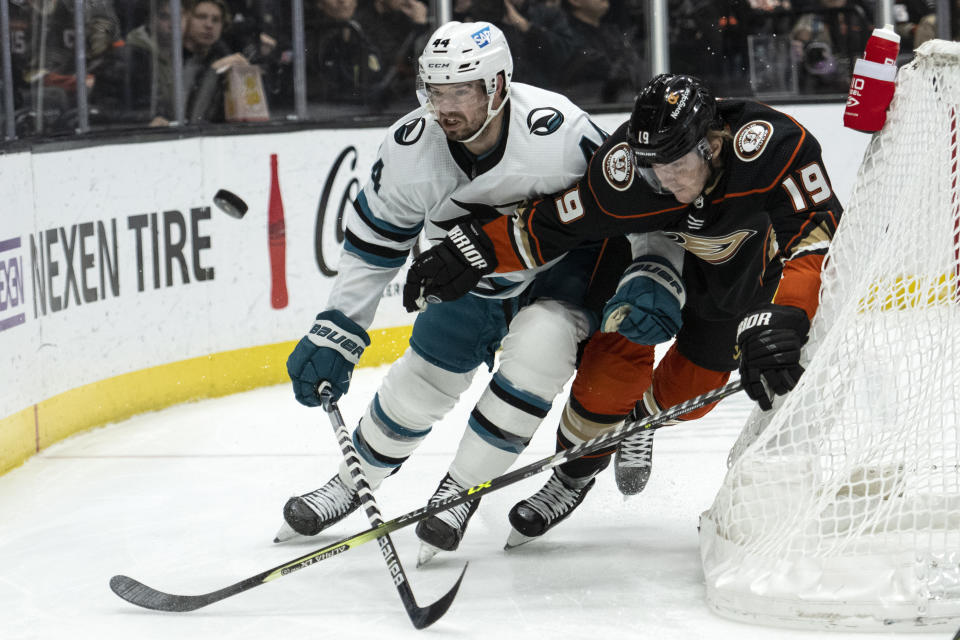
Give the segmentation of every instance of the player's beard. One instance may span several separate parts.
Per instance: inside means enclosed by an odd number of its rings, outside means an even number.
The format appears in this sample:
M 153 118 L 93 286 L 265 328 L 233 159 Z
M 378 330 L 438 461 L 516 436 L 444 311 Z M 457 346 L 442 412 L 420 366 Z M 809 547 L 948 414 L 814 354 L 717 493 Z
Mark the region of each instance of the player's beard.
M 448 140 L 458 142 L 469 139 L 477 133 L 484 124 L 485 116 L 474 119 L 470 119 L 465 113 L 459 112 L 455 112 L 450 114 L 437 115 L 437 120 Z M 453 129 L 448 128 L 444 122 L 449 119 L 460 121 Z

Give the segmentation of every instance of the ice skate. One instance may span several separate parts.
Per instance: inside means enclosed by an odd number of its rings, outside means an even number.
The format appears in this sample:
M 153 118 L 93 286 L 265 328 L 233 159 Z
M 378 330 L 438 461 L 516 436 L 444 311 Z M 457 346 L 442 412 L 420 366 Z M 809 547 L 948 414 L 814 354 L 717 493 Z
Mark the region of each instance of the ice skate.
M 275 537 L 274 542 L 283 542 L 299 535 L 306 536 L 313 536 L 339 521 L 357 509 L 360 503 L 356 490 L 346 485 L 337 474 L 319 489 L 300 496 L 290 498 L 282 509 L 285 522 Z
M 585 484 L 581 484 L 586 479 L 579 479 L 580 483 L 556 470 L 547 482 L 538 492 L 514 505 L 507 516 L 513 528 L 504 549 L 510 549 L 531 541 L 541 536 L 572 513 L 581 502 L 595 483 L 595 479 L 591 477 Z
M 632 435 L 621 441 L 616 453 L 614 464 L 615 475 L 617 487 L 624 496 L 636 495 L 644 490 L 652 470 L 652 454 L 654 429 L 647 429 Z
M 422 542 L 418 558 L 418 567 L 428 562 L 440 551 L 453 551 L 457 549 L 464 534 L 467 524 L 479 505 L 479 498 L 457 506 L 420 521 L 416 528 L 416 534 Z M 449 497 L 464 492 L 468 488 L 461 485 L 446 474 L 428 503 L 432 506 Z

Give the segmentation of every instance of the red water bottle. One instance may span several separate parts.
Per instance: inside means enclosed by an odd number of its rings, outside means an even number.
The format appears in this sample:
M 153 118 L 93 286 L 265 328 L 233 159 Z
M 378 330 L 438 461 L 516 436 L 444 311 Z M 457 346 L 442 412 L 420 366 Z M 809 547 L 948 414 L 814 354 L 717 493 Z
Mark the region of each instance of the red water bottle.
M 844 114 L 844 125 L 849 128 L 864 132 L 875 132 L 880 130 L 885 123 L 887 110 L 894 94 L 896 70 L 895 62 L 898 54 L 900 37 L 893 31 L 892 24 L 874 30 L 866 45 L 864 59 L 856 60 Z
M 895 65 L 899 50 L 900 36 L 894 32 L 892 25 L 887 24 L 882 28 L 875 28 L 867 42 L 864 55 L 865 60 L 882 64 Z

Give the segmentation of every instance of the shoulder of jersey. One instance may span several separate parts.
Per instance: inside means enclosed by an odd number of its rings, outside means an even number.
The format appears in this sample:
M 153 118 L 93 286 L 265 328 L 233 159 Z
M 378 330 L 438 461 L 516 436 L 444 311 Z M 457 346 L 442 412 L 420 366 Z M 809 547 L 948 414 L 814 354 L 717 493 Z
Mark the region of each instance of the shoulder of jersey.
M 794 147 L 801 143 L 801 139 L 807 137 L 803 128 L 791 118 L 782 112 L 757 102 L 729 100 L 721 102 L 721 113 L 728 117 L 735 116 L 727 120 L 733 137 L 732 148 L 734 157 L 741 162 L 764 164 L 773 160 L 775 156 L 784 158 L 784 150 L 777 148 L 785 145 Z M 793 154 L 786 150 L 787 157 Z
M 511 127 L 519 126 L 526 136 L 534 138 L 544 138 L 569 128 L 571 121 L 576 120 L 585 113 L 563 95 L 521 83 L 512 83 L 511 88 Z
M 636 172 L 633 153 L 626 140 L 627 122 L 624 122 L 611 134 L 597 150 L 590 161 L 587 177 L 588 186 L 596 200 L 609 215 L 617 216 L 660 213 L 666 214 L 683 208 L 670 196 L 662 196 L 655 193 Z
M 425 141 L 429 141 L 433 137 L 439 133 L 439 129 L 431 126 L 430 118 L 425 108 L 421 107 L 407 114 L 399 119 L 389 128 L 385 146 L 399 153 L 404 148 L 423 146 Z
M 603 191 L 612 190 L 613 194 L 628 191 L 636 182 L 636 174 L 633 154 L 626 140 L 626 133 L 627 123 L 625 122 L 614 131 L 602 144 L 594 154 L 590 162 L 588 174 L 590 185 L 595 191 Z

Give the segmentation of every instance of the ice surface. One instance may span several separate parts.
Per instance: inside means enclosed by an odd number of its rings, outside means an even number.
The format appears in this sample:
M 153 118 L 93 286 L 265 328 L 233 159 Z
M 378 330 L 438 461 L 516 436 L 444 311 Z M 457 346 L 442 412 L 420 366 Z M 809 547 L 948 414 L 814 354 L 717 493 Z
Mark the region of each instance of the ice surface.
M 316 488 L 333 474 L 340 454 L 323 410 L 300 407 L 286 385 L 170 408 L 75 436 L 44 451 L 0 480 L 0 639 L 281 639 L 457 638 L 542 640 L 548 638 L 737 639 L 813 640 L 825 634 L 742 624 L 717 617 L 705 605 L 697 535 L 698 515 L 709 506 L 724 474 L 726 456 L 751 406 L 743 394 L 726 399 L 704 420 L 658 432 L 652 476 L 645 492 L 626 501 L 617 493 L 611 470 L 606 471 L 578 511 L 542 539 L 507 552 L 502 550 L 510 528 L 505 515 L 513 503 L 539 488 L 547 475 L 529 479 L 485 497 L 457 554 L 443 554 L 421 570 L 415 568 L 418 543 L 411 526 L 392 534 L 420 605 L 438 598 L 454 581 L 463 561 L 471 561 L 459 595 L 446 616 L 425 632 L 412 629 L 374 542 L 194 612 L 174 614 L 142 610 L 121 600 L 108 589 L 109 577 L 120 572 L 164 591 L 191 595 L 219 589 L 368 527 L 361 511 L 331 530 L 305 542 L 274 545 L 271 541 L 281 522 L 281 508 L 288 496 Z M 458 408 L 433 431 L 419 451 L 376 494 L 386 519 L 423 505 L 451 462 L 470 409 L 489 378 L 480 374 Z M 345 419 L 352 426 L 375 391 L 386 368 L 357 370 L 350 394 L 340 402 Z M 527 463 L 552 453 L 559 401 L 519 463 Z M 895 634 L 829 633 L 829 640 L 892 638 Z

